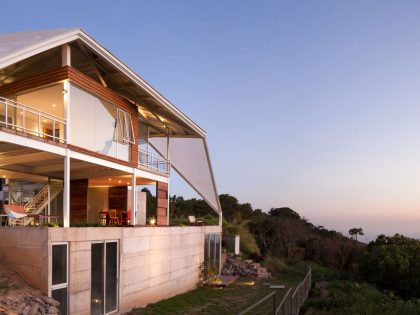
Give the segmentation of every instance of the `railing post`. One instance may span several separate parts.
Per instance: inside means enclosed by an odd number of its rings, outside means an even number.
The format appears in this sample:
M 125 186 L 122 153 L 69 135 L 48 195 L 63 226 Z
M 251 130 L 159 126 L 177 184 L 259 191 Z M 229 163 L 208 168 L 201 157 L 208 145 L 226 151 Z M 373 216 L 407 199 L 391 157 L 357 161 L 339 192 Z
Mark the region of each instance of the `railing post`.
M 5 123 L 7 127 L 8 124 L 8 118 L 7 120 L 8 116 L 8 101 L 6 98 L 5 105 Z
M 274 294 L 273 297 L 273 304 L 272 309 L 273 315 L 276 315 L 276 294 Z
M 41 136 L 41 115 L 42 114 L 38 113 L 38 134 L 40 138 Z

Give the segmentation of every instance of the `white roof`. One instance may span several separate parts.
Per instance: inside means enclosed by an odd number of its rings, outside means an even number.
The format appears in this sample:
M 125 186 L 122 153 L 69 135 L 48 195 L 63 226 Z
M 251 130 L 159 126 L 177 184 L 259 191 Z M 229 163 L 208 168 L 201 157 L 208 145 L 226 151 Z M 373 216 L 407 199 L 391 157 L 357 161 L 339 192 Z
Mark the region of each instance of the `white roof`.
M 0 34 L 0 69 L 1 69 L 47 50 L 72 42 L 79 39 L 97 54 L 106 60 L 129 78 L 134 83 L 147 93 L 195 132 L 198 136 L 205 137 L 205 131 L 196 124 L 187 116 L 170 102 L 126 65 L 101 45 L 89 35 L 81 29 L 58 29 L 54 30 L 48 30 Z
M 9 56 L 18 52 L 24 50 L 29 47 L 45 41 L 53 37 L 64 34 L 70 32 L 77 31 L 77 29 L 55 29 L 51 30 L 45 30 L 26 32 L 0 34 L 0 60 L 5 59 Z

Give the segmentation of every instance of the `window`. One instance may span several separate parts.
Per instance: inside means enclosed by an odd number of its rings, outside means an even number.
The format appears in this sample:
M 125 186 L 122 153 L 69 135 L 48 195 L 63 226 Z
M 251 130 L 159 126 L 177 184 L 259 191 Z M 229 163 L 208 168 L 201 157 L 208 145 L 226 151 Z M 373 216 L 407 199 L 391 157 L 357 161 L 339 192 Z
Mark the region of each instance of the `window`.
M 118 243 L 115 241 L 108 241 L 104 243 L 95 243 L 91 245 L 91 314 L 106 314 L 114 312 L 118 309 Z
M 220 234 L 206 234 L 205 236 L 204 253 L 204 259 L 205 263 L 210 269 L 211 270 L 217 272 L 215 273 L 219 273 L 220 263 Z
M 117 109 L 117 115 L 115 129 L 115 141 L 120 142 L 118 143 L 126 144 L 130 143 L 133 144 L 135 143 L 134 136 L 133 126 L 131 116 L 130 114 L 120 109 Z
M 65 315 L 68 314 L 68 245 L 69 244 L 65 243 L 52 244 L 52 279 L 51 296 L 55 299 L 60 302 L 59 310 L 59 314 Z

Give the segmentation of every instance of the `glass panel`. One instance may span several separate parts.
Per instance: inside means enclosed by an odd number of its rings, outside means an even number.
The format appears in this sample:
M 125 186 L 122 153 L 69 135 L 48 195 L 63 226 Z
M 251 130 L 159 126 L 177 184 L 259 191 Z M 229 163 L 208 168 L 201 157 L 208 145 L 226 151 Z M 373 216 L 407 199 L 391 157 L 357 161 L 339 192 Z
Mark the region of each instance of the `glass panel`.
M 113 311 L 117 309 L 117 272 L 118 274 L 117 265 L 118 254 L 117 247 L 117 242 L 110 242 L 106 244 L 106 295 L 105 302 L 106 300 L 105 311 L 107 313 Z
M 52 248 L 52 285 L 67 283 L 67 247 L 66 243 L 61 245 L 53 245 Z
M 209 249 L 210 235 L 208 234 L 205 235 L 204 253 L 204 259 L 205 263 L 208 263 L 209 261 Z
M 3 102 L 3 99 L 0 103 L 0 123 L 4 123 L 6 122 L 5 117 L 5 110 L 6 106 Z
M 215 253 L 215 259 L 214 263 L 215 267 L 215 271 L 218 275 L 219 271 L 220 255 L 220 234 L 215 234 L 215 249 L 214 247 Z
M 143 123 L 140 120 L 139 122 L 138 141 L 138 146 L 140 150 L 147 151 L 148 149 L 148 126 Z
M 91 314 L 103 314 L 103 303 L 104 283 L 103 274 L 104 276 L 103 259 L 103 254 L 104 246 L 103 242 L 98 244 L 92 244 L 91 249 Z
M 49 118 L 45 117 L 41 117 L 41 130 L 43 137 L 47 138 L 48 139 L 52 139 L 53 135 L 53 120 Z
M 33 134 L 35 135 L 39 135 L 38 131 L 39 127 L 38 122 L 38 115 L 35 113 L 30 111 L 26 111 L 26 109 L 24 113 L 25 121 L 25 128 Z
M 8 123 L 14 125 L 16 125 L 18 121 L 21 123 L 21 119 L 18 120 L 18 112 L 17 108 L 12 106 L 8 106 L 7 111 Z M 21 112 L 21 110 L 18 111 Z
M 214 258 L 215 253 L 214 249 L 215 243 L 215 236 L 214 234 L 210 234 L 210 265 L 213 272 L 215 268 L 214 263 L 214 262 L 215 256 Z
M 68 313 L 68 292 L 67 294 L 68 289 L 67 288 L 64 288 L 60 289 L 52 290 L 52 298 L 53 298 L 59 302 L 60 302 L 60 305 L 58 306 L 59 310 L 59 315 L 67 315 Z

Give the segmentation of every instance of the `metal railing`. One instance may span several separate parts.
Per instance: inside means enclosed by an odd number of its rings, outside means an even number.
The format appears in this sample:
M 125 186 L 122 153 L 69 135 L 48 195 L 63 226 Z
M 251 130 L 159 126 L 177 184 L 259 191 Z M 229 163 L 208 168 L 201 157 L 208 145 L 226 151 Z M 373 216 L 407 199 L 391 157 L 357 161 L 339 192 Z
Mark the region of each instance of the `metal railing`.
M 138 161 L 139 165 L 141 165 L 158 172 L 162 172 L 166 174 L 170 174 L 170 162 L 162 157 L 151 152 L 146 151 L 139 148 L 138 153 Z
M 40 137 L 63 143 L 68 142 L 65 133 L 67 121 L 66 120 L 51 114 L 41 111 L 37 109 L 14 101 L 6 98 L 0 97 L 0 125 L 6 126 L 8 128 L 34 135 Z
M 292 315 L 298 315 L 301 307 L 307 298 L 311 287 L 311 269 L 309 269 L 303 281 L 299 283 L 295 290 L 294 290 L 292 294 L 292 288 L 290 288 L 283 297 L 279 304 L 276 303 L 278 299 L 276 290 L 272 292 L 249 307 L 238 314 L 239 315 L 251 314 L 255 314 Z

